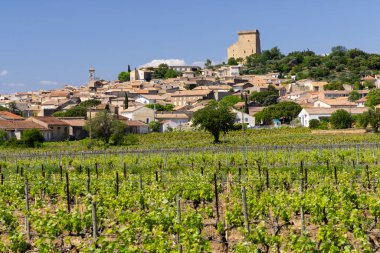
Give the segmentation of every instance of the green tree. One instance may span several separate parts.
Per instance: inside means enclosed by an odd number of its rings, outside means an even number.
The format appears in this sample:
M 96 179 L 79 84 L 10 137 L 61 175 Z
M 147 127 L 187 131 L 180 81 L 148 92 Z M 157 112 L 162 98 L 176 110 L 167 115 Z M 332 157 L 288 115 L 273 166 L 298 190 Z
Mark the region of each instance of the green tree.
M 131 71 L 131 68 L 129 64 L 128 65 L 128 73 L 132 72 Z
M 94 118 L 86 122 L 85 128 L 88 132 L 91 129 L 93 137 L 101 140 L 106 143 L 110 143 L 111 135 L 113 140 L 118 139 L 122 139 L 125 131 L 126 125 L 117 120 L 116 116 L 112 114 L 109 111 L 105 110 L 104 111 L 98 112 Z
M 274 104 L 276 104 L 279 97 L 279 94 L 277 90 L 271 85 L 269 85 L 267 91 L 259 92 L 253 92 L 250 97 L 251 101 L 252 101 L 262 106 L 268 106 Z
M 205 130 L 209 132 L 213 135 L 214 139 L 214 143 L 219 143 L 219 137 L 221 131 L 225 133 L 229 131 L 234 129 L 235 118 L 236 116 L 231 110 L 231 108 L 226 104 L 222 102 L 211 101 L 207 106 L 200 110 L 194 113 L 192 121 L 194 126 L 200 126 L 200 128 Z
M 242 102 L 243 101 L 240 96 L 229 95 L 224 97 L 221 100 L 221 101 L 229 106 L 232 106 L 239 102 Z
M 282 121 L 284 123 L 288 123 L 292 120 L 297 117 L 300 112 L 301 112 L 302 108 L 299 104 L 294 102 L 285 101 L 277 104 L 271 105 L 265 108 L 261 111 L 257 113 L 256 113 L 255 117 L 258 122 L 262 121 L 266 124 L 271 124 L 274 119 L 278 119 Z
M 309 50 L 292 52 L 287 55 L 283 55 L 280 50 L 276 47 L 269 50 L 265 50 L 260 54 L 251 55 L 245 59 L 244 64 L 240 70 L 242 74 L 248 74 L 252 75 L 259 74 L 265 74 L 269 72 L 280 72 L 281 75 L 295 75 L 298 80 L 308 78 L 326 81 L 329 83 L 337 83 L 334 85 L 328 85 L 326 89 L 339 90 L 343 90 L 342 84 L 359 82 L 361 77 L 365 75 L 378 73 L 380 69 L 380 55 L 366 53 L 358 49 L 347 50 L 344 46 L 336 46 L 331 49 L 331 53 L 324 56 L 318 55 Z M 369 89 L 373 86 L 369 84 Z
M 118 80 L 121 82 L 125 82 L 130 81 L 130 72 L 128 72 L 122 71 L 124 72 L 120 72 L 118 76 Z
M 366 99 L 365 106 L 370 107 L 376 106 L 376 105 L 380 104 L 380 89 L 374 89 L 370 91 L 369 90 L 368 96 L 367 94 Z
M 350 128 L 352 123 L 352 118 L 349 112 L 345 111 L 347 110 L 340 109 L 331 114 L 330 121 L 331 124 L 334 129 L 343 129 Z
M 102 103 L 100 102 L 102 101 L 95 99 L 90 99 L 85 101 L 84 101 L 79 104 L 79 106 L 85 107 L 87 108 L 96 106 Z
M 329 83 L 325 85 L 324 86 L 324 90 L 344 90 L 344 88 L 342 84 L 340 83 Z
M 309 122 L 309 128 L 312 129 L 318 129 L 320 125 L 320 121 L 317 119 L 311 119 Z
M 164 77 L 166 79 L 171 78 L 175 78 L 179 76 L 179 73 L 177 71 L 170 69 L 168 69 L 165 74 Z
M 28 129 L 22 132 L 21 141 L 26 147 L 35 147 L 39 145 L 45 141 L 43 136 L 40 130 L 36 129 Z
M 204 65 L 206 69 L 210 69 L 212 66 L 212 61 L 210 59 L 206 59 L 205 64 Z
M 149 104 L 145 105 L 145 107 L 156 110 L 157 111 L 173 111 L 174 107 L 174 105 L 173 104 L 169 104 L 163 105 L 159 104 L 155 103 L 157 104 Z
M 151 132 L 160 132 L 160 127 L 161 129 L 160 123 L 157 121 L 153 121 L 149 123 L 148 126 Z
M 227 64 L 231 66 L 232 65 L 238 65 L 238 61 L 233 57 L 232 57 L 228 59 L 228 63 Z
M 169 69 L 169 66 L 166 64 L 163 63 L 159 65 L 157 69 L 155 69 L 153 75 L 155 79 L 160 79 L 164 78 L 166 73 Z
M 4 130 L 0 130 L 0 145 L 3 145 L 4 144 L 8 137 L 8 135 L 6 131 Z
M 129 101 L 128 94 L 129 93 L 125 92 L 124 105 L 124 109 L 128 109 L 128 105 Z
M 358 120 L 360 125 L 365 128 L 366 128 L 369 124 L 373 130 L 373 131 L 377 133 L 379 128 L 380 122 L 380 112 L 379 112 L 372 108 L 369 109 L 369 110 L 365 112 L 360 115 Z
M 358 91 L 355 90 L 350 92 L 348 97 L 348 101 L 353 102 L 355 102 L 360 99 L 360 95 Z
M 170 69 L 168 65 L 164 63 L 162 63 L 154 70 L 153 77 L 155 79 L 162 79 L 175 78 L 179 76 L 179 73 L 176 71 L 172 69 Z
M 87 114 L 87 108 L 82 106 L 76 106 L 74 107 L 69 109 L 65 111 L 58 111 L 54 113 L 53 114 L 54 117 L 85 117 Z

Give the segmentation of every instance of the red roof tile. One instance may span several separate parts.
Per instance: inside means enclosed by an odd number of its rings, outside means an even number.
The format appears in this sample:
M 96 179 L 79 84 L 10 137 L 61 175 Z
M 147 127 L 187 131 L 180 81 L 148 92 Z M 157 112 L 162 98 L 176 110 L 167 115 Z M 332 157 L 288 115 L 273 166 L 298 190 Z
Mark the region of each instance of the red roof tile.
M 7 111 L 0 111 L 0 118 L 2 118 L 8 120 L 23 120 L 24 118 L 20 116 Z

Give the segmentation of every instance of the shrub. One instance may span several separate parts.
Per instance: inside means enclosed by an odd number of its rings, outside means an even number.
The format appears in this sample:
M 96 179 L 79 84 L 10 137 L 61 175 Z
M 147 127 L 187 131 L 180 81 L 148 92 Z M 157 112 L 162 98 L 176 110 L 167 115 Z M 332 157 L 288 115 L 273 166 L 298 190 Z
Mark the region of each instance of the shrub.
M 320 124 L 320 121 L 317 119 L 311 119 L 309 122 L 309 128 L 311 129 L 315 129 L 319 128 Z
M 22 133 L 21 142 L 27 147 L 36 147 L 40 146 L 40 144 L 44 142 L 44 138 L 40 130 L 36 129 L 27 129 Z
M 6 142 L 8 134 L 7 133 L 5 130 L 0 130 L 0 145 L 2 145 Z
M 156 121 L 152 121 L 154 122 L 150 122 L 148 126 L 150 130 L 150 131 L 155 132 L 159 132 L 160 130 L 160 123 Z
M 124 145 L 134 145 L 138 144 L 139 140 L 137 136 L 138 135 L 129 134 L 125 136 L 124 137 Z
M 332 126 L 335 129 L 343 129 L 350 128 L 352 123 L 352 118 L 349 112 L 348 112 L 345 110 L 341 109 L 336 111 L 331 115 L 330 119 Z

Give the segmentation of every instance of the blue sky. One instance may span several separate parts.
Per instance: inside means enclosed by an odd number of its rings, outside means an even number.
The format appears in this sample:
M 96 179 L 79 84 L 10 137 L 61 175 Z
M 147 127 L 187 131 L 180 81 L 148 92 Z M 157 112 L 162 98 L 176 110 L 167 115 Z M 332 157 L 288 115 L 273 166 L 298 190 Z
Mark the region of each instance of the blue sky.
M 225 61 L 228 46 L 237 40 L 237 31 L 248 29 L 259 29 L 261 34 L 261 43 L 263 50 L 277 46 L 285 53 L 296 50 L 310 49 L 318 53 L 327 53 L 333 45 L 343 45 L 349 48 L 359 48 L 367 52 L 380 53 L 380 39 L 378 13 L 380 6 L 380 0 L 286 0 L 197 0 L 189 1 L 167 0 L 146 0 L 142 1 L 112 0 L 2 0 L 0 4 L 0 94 L 11 92 L 44 89 L 56 89 L 66 84 L 79 85 L 87 82 L 89 65 L 94 65 L 98 77 L 114 80 L 119 72 L 126 69 L 129 63 L 133 69 L 155 59 L 180 59 L 189 64 L 202 61 L 209 58 L 217 62 Z

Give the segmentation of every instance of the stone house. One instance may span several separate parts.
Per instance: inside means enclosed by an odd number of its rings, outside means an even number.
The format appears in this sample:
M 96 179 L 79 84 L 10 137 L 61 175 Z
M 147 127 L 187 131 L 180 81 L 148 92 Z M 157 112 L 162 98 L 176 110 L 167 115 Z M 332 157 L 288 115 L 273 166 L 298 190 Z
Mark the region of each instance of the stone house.
M 11 138 L 15 138 L 19 140 L 20 140 L 24 131 L 30 129 L 36 129 L 40 130 L 46 141 L 50 141 L 51 137 L 51 130 L 41 125 L 31 121 L 25 120 L 8 120 L 0 119 L 0 129 L 6 131 L 8 136 L 6 137 Z
M 155 113 L 153 109 L 148 108 L 144 106 L 137 106 L 135 107 L 130 107 L 127 109 L 119 111 L 119 115 L 126 117 L 131 120 L 139 121 L 144 123 L 147 124 L 155 120 Z
M 49 139 L 49 140 L 54 141 L 58 141 L 67 140 L 69 137 L 69 129 L 70 125 L 67 123 L 57 118 L 49 116 L 44 117 L 40 116 L 33 116 L 29 118 L 28 117 L 27 121 L 31 121 L 37 124 L 42 126 L 47 129 L 51 130 L 51 135 Z
M 88 135 L 88 133 L 84 128 L 86 121 L 84 117 L 59 117 L 60 120 L 68 124 L 69 126 L 69 136 L 70 138 L 78 140 L 86 138 Z
M 309 127 L 309 124 L 310 120 L 315 119 L 319 120 L 322 118 L 331 116 L 331 114 L 338 110 L 343 109 L 349 112 L 353 115 L 357 115 L 362 113 L 368 110 L 369 109 L 364 107 L 356 108 L 347 109 L 349 108 L 318 108 L 312 107 L 314 108 L 303 108 L 301 112 L 299 113 L 298 117 L 301 121 L 301 125 L 305 127 Z
M 171 95 L 172 103 L 176 106 L 183 106 L 194 103 L 195 102 L 199 100 L 209 99 L 213 99 L 213 94 L 214 92 L 210 90 L 187 90 L 185 91 L 178 91 L 172 94 Z

